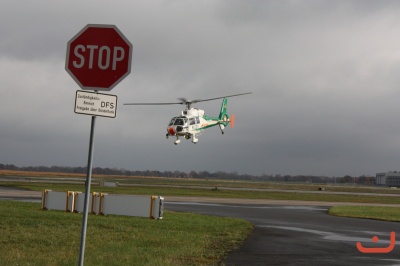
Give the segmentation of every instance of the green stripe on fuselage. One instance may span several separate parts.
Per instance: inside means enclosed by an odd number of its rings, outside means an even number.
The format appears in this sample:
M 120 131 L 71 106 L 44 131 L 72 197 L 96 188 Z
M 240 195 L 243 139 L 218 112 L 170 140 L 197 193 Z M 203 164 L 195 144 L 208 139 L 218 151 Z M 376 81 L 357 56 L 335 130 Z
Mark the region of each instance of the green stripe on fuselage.
M 208 121 L 219 121 L 219 118 L 215 117 L 208 116 L 204 115 L 203 118 Z
M 220 119 L 216 117 L 213 117 L 204 115 L 203 118 L 204 119 L 208 122 L 214 122 L 212 121 L 218 122 Z M 213 123 L 215 124 L 210 124 L 206 126 L 199 128 L 198 129 L 198 130 L 202 130 L 208 128 L 218 125 L 220 123 Z

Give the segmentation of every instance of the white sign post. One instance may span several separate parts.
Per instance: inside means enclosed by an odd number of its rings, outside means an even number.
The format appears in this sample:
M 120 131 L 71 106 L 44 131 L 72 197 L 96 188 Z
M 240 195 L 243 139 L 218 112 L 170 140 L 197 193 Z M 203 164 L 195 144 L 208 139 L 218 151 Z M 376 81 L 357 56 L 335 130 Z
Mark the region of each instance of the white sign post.
M 82 91 L 76 91 L 75 108 L 74 113 L 91 115 L 96 116 L 100 116 L 114 118 L 116 117 L 117 99 L 117 95 L 112 95 Z

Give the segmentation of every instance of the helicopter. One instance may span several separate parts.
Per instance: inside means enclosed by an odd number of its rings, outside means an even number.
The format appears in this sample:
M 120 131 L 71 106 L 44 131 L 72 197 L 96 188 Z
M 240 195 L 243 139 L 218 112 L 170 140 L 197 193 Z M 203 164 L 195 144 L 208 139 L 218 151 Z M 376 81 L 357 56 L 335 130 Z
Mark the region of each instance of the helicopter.
M 177 138 L 174 142 L 175 146 L 181 142 L 180 137 L 183 137 L 188 140 L 190 139 L 194 144 L 198 142 L 198 137 L 205 129 L 219 125 L 222 134 L 224 134 L 224 129 L 229 123 L 231 127 L 234 127 L 234 115 L 229 116 L 227 109 L 228 98 L 243 95 L 250 94 L 253 92 L 246 92 L 248 93 L 243 93 L 213 98 L 191 100 L 184 98 L 178 98 L 179 102 L 159 103 L 124 103 L 124 105 L 173 105 L 177 104 L 186 105 L 186 109 L 182 111 L 180 115 L 172 118 L 167 127 L 166 139 L 167 139 L 171 136 Z M 216 100 L 219 99 L 223 99 L 219 115 L 218 117 L 206 116 L 204 110 L 193 108 L 191 104 L 208 101 Z

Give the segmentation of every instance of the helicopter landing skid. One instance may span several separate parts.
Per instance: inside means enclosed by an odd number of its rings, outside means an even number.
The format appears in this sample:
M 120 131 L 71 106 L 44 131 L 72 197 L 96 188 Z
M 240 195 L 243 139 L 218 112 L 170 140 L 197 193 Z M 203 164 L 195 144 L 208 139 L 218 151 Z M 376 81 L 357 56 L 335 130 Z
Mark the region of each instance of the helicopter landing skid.
M 178 136 L 176 136 L 176 140 L 174 142 L 175 146 L 176 145 L 180 143 L 180 140 Z
M 192 143 L 196 144 L 198 142 L 198 138 L 196 138 L 195 134 L 192 134 Z

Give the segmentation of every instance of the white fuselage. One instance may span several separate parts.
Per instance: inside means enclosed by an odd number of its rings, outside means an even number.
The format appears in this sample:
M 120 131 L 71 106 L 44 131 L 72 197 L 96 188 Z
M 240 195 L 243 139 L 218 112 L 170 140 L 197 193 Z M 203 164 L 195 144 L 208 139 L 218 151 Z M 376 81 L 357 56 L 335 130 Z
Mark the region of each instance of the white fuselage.
M 204 117 L 204 110 L 199 109 L 195 108 L 190 108 L 192 109 L 182 111 L 181 116 L 173 117 L 170 122 L 167 128 L 167 135 L 174 136 L 185 136 L 186 139 L 188 139 L 194 135 L 202 132 L 205 128 L 219 124 L 218 121 L 210 120 L 206 120 Z

